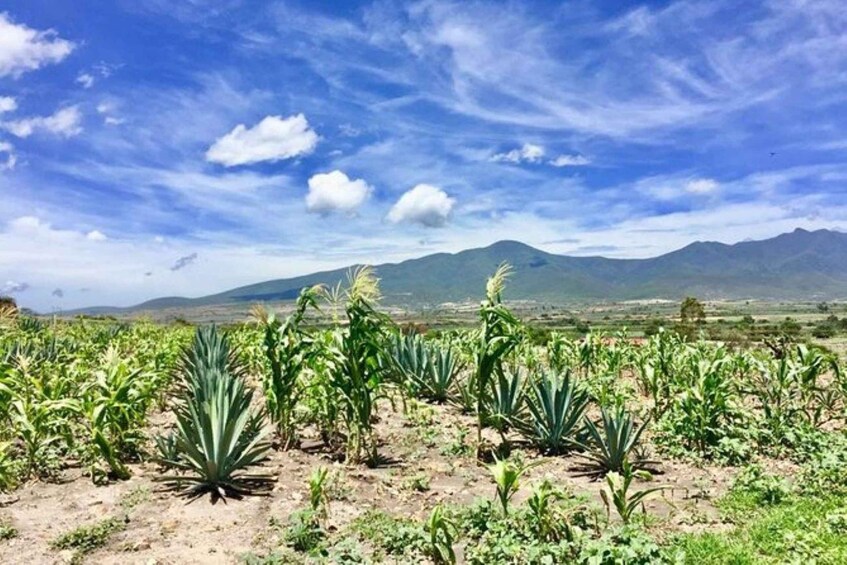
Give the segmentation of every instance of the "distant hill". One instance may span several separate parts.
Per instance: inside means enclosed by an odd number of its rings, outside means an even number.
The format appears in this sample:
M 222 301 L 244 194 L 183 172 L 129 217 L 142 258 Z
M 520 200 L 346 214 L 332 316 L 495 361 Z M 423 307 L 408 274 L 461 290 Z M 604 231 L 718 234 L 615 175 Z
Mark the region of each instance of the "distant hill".
M 580 301 L 613 301 L 656 298 L 677 299 L 690 295 L 707 299 L 824 300 L 847 298 L 847 234 L 827 230 L 809 231 L 798 229 L 768 240 L 743 242 L 732 245 L 710 242 L 696 242 L 674 252 L 648 259 L 611 259 L 600 257 L 575 257 L 551 254 L 515 241 L 501 241 L 484 248 L 466 250 L 455 254 L 440 253 L 398 263 L 375 265 L 386 304 L 416 306 L 480 299 L 488 276 L 505 260 L 515 268 L 507 290 L 507 299 L 562 303 Z M 292 300 L 305 287 L 320 283 L 332 285 L 345 278 L 348 268 L 289 278 L 266 281 L 199 298 L 168 297 L 155 299 L 129 308 L 87 308 L 79 312 L 102 313 L 198 306 Z

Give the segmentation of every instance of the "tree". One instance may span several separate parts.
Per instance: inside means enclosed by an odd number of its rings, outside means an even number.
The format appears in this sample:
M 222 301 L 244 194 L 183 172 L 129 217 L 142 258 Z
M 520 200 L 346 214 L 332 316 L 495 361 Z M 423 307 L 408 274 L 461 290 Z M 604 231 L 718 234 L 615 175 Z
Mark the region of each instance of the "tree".
M 703 305 L 696 297 L 686 297 L 681 305 L 680 312 L 681 323 L 686 324 L 701 324 L 705 322 L 705 310 Z

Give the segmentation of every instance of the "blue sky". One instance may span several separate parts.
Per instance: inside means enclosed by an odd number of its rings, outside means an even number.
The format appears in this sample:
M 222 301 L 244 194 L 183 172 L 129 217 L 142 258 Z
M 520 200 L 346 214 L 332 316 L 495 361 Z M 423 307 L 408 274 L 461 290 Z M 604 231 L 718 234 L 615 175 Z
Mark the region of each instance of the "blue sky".
M 697 240 L 735 241 L 773 236 L 796 228 L 847 228 L 847 13 L 841 0 L 622 2 L 263 2 L 232 0 L 18 1 L 4 2 L 0 19 L 0 290 L 41 311 L 97 304 L 127 305 L 162 295 L 196 296 L 254 282 L 362 262 L 380 263 L 516 239 L 557 254 L 651 257 Z

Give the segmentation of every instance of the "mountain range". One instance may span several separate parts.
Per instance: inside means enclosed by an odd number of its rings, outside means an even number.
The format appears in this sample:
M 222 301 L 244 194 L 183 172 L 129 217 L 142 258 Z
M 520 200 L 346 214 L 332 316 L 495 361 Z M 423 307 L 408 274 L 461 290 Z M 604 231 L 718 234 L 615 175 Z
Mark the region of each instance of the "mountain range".
M 506 291 L 506 299 L 559 303 L 648 299 L 678 299 L 689 296 L 711 299 L 826 300 L 847 298 L 847 234 L 836 231 L 799 229 L 767 240 L 742 242 L 730 245 L 714 242 L 695 242 L 683 248 L 657 257 L 641 259 L 613 259 L 601 257 L 579 257 L 551 254 L 516 241 L 501 241 L 484 248 L 471 249 L 453 254 L 439 253 L 397 263 L 375 265 L 385 305 L 422 306 L 481 299 L 487 277 L 504 261 L 515 268 Z M 83 309 L 90 314 L 229 304 L 293 300 L 303 287 L 320 283 L 334 285 L 345 279 L 349 267 L 291 278 L 266 281 L 196 298 L 163 297 L 127 308 L 100 307 Z

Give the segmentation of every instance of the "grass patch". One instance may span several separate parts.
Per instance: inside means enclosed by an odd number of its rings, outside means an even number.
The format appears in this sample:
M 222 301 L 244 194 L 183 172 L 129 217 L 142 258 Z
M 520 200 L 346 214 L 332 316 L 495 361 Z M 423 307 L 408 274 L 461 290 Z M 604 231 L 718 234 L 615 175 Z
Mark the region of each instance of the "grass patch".
M 126 512 L 130 512 L 138 506 L 151 500 L 151 492 L 148 486 L 138 486 L 129 491 L 121 498 L 120 503 L 121 508 Z
M 792 496 L 777 504 L 766 506 L 757 505 L 756 497 L 730 495 L 727 505 L 728 518 L 736 524 L 731 532 L 716 533 L 686 534 L 675 538 L 670 547 L 670 553 L 684 555 L 681 562 L 702 565 L 731 563 L 740 565 L 767 562 L 780 562 L 788 555 L 798 562 L 806 561 L 822 564 L 847 563 L 847 514 L 844 509 L 847 504 L 847 497 L 839 496 L 821 498 Z
M 51 542 L 51 548 L 61 550 L 69 549 L 76 550 L 77 555 L 84 555 L 105 545 L 113 534 L 125 528 L 125 522 L 113 517 L 91 524 L 81 526 L 60 536 Z
M 362 538 L 372 543 L 377 551 L 375 557 L 381 553 L 393 556 L 410 556 L 416 554 L 421 554 L 426 546 L 427 539 L 422 526 L 413 520 L 395 517 L 378 510 L 371 510 L 355 520 L 353 530 L 359 534 Z
M 0 541 L 9 540 L 17 537 L 18 533 L 17 529 L 13 527 L 10 523 L 6 522 L 0 522 Z

